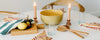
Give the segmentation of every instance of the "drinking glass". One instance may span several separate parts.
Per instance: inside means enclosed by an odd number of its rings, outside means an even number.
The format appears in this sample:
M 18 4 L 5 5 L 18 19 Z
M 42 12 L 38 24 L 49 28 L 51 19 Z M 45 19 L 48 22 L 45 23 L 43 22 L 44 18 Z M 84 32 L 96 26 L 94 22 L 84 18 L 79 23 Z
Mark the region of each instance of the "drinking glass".
M 55 34 L 56 27 L 53 23 L 49 23 L 48 26 L 48 35 L 50 36 L 54 36 Z

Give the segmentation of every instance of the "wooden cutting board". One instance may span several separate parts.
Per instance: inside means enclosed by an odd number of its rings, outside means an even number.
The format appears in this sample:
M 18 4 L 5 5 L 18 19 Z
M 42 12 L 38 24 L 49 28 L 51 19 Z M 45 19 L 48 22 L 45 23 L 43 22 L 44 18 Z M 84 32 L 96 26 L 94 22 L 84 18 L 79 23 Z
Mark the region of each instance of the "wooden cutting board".
M 12 36 L 21 35 L 31 34 L 35 34 L 38 33 L 37 27 L 36 24 L 33 24 L 31 28 L 29 29 L 23 30 L 15 29 L 11 30 L 11 34 Z

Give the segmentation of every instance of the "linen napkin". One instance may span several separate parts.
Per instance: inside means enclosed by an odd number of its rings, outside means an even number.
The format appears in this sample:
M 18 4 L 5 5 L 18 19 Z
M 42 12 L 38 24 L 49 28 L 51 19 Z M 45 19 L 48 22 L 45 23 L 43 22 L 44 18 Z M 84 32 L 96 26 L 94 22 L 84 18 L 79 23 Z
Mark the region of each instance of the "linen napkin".
M 52 38 L 47 36 L 45 31 L 43 31 L 43 32 L 39 34 L 36 36 L 34 36 L 36 37 L 31 40 L 52 40 Z
M 97 29 L 100 30 L 100 23 L 83 23 L 79 25 L 82 26 L 93 29 Z
M 17 25 L 23 21 L 21 18 L 20 20 L 16 20 L 4 23 L 4 24 L 0 26 L 0 34 L 5 35 L 12 29 L 16 27 Z

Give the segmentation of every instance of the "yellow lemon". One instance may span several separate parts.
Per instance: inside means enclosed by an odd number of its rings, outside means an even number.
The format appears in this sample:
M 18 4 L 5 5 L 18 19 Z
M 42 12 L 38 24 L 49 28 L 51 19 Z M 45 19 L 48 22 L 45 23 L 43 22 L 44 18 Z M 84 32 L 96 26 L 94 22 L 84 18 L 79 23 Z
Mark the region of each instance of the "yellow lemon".
M 30 22 L 26 22 L 27 26 L 30 26 Z
M 25 23 L 22 23 L 18 24 L 18 29 L 19 29 L 23 30 L 27 28 L 27 24 Z

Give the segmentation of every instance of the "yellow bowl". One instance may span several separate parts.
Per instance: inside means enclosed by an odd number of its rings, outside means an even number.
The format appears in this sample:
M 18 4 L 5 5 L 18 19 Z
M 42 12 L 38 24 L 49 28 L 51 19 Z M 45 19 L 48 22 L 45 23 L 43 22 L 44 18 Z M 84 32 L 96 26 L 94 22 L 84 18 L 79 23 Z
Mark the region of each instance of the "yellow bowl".
M 59 24 L 62 20 L 63 16 L 63 12 L 60 10 L 56 10 L 50 9 L 52 10 L 45 10 L 40 13 L 41 15 L 40 16 L 42 21 L 46 24 L 55 25 Z

